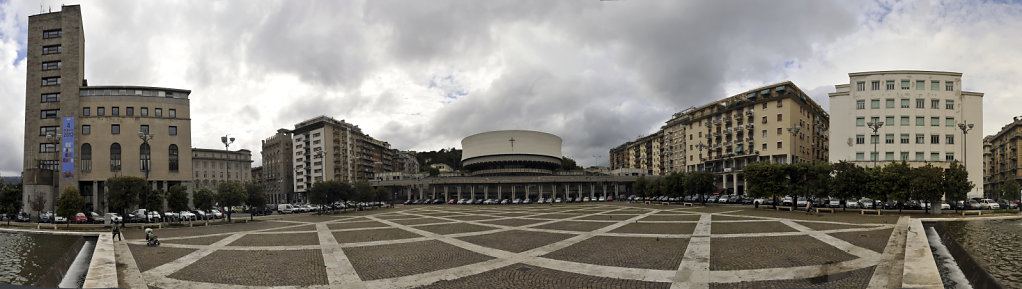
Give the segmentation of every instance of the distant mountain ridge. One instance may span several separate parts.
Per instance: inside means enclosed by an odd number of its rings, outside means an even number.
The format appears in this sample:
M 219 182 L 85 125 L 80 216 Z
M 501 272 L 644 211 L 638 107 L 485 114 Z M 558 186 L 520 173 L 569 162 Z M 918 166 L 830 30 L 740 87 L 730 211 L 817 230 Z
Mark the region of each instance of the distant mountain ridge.
M 21 177 L 17 176 L 5 176 L 3 177 L 2 178 L 4 183 L 12 183 L 17 184 L 22 182 L 22 181 Z

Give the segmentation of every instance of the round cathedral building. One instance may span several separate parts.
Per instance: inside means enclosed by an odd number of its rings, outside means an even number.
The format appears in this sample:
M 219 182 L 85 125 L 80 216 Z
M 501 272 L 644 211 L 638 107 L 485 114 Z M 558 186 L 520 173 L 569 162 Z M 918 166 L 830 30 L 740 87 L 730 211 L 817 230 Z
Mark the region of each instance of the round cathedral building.
M 462 140 L 462 166 L 472 176 L 519 176 L 552 175 L 556 169 L 561 168 L 562 158 L 562 139 L 555 135 L 537 131 L 515 130 L 485 132 L 469 136 Z

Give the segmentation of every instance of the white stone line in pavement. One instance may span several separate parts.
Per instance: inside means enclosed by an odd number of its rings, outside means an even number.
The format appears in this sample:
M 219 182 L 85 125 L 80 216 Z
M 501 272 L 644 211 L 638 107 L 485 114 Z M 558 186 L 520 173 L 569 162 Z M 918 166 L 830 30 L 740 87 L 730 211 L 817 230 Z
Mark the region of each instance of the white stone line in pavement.
M 687 288 L 709 288 L 710 277 L 709 272 L 711 236 L 711 214 L 703 214 L 697 224 L 689 241 L 681 262 L 678 269 L 673 276 L 672 289 Z
M 118 284 L 130 288 L 147 288 L 146 282 L 141 273 L 139 268 L 132 255 L 129 248 L 125 242 L 115 241 L 114 244 L 114 248 L 116 256 L 115 259 L 118 260 L 125 265 L 124 271 L 117 274 L 124 273 L 123 280 L 128 284 Z
M 343 248 L 364 247 L 369 246 L 390 245 L 395 244 L 408 243 L 424 241 L 432 240 L 431 238 L 425 237 L 414 237 L 416 238 L 411 238 L 391 240 L 371 241 L 367 242 L 345 243 L 341 243 L 339 246 Z
M 671 282 L 675 272 L 671 270 L 665 270 L 638 268 L 610 266 L 584 263 L 539 257 L 524 258 L 522 263 L 545 268 L 593 276 L 654 282 Z
M 322 248 L 321 252 L 323 256 L 325 268 L 329 285 L 333 285 L 359 283 L 361 281 L 351 263 L 338 243 L 333 235 L 328 229 L 326 224 L 321 223 L 316 225 L 320 244 Z
M 876 265 L 879 261 L 879 253 L 877 257 L 869 258 L 859 258 L 843 262 L 826 265 L 814 265 L 794 267 L 741 270 L 717 271 L 710 271 L 710 279 L 715 283 L 734 283 L 746 281 L 763 281 L 774 280 L 803 279 L 836 274 L 864 268 Z
M 143 273 L 143 276 L 148 280 L 154 280 L 160 276 L 168 276 L 176 272 L 210 254 L 224 247 L 245 235 L 245 233 L 236 233 L 201 249 L 191 253 L 172 261 L 151 269 Z
M 860 258 L 869 259 L 878 259 L 881 254 L 869 249 L 863 248 L 827 234 L 820 231 L 815 231 L 807 227 L 789 220 L 781 222 L 793 228 L 829 245 Z
M 899 219 L 892 233 L 882 254 L 881 261 L 874 270 L 872 277 L 867 288 L 897 288 L 901 287 L 901 281 L 904 260 L 896 257 L 904 253 L 906 233 L 910 217 L 902 216 Z
M 777 232 L 755 233 L 744 233 L 722 234 L 713 234 L 712 238 L 730 238 L 753 237 L 767 237 L 790 236 L 797 236 L 806 235 L 806 232 L 797 231 L 793 232 Z M 858 228 L 836 229 L 829 230 L 813 231 L 824 234 L 850 232 L 856 232 L 873 231 L 893 228 L 893 225 L 888 227 L 880 227 Z
M 434 271 L 412 275 L 383 279 L 365 281 L 365 288 L 387 289 L 392 288 L 405 288 L 416 287 L 431 284 L 443 280 L 451 280 L 482 273 L 515 264 L 514 261 L 503 259 L 493 259 L 468 265 Z

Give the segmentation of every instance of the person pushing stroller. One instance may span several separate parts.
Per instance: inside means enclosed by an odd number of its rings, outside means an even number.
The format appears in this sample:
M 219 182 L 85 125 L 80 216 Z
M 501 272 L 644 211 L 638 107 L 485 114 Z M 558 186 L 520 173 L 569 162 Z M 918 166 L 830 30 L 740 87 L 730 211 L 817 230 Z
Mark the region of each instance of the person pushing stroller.
M 146 238 L 147 242 L 147 246 L 159 246 L 160 244 L 158 238 L 154 233 L 154 231 L 150 228 L 146 228 L 145 231 Z

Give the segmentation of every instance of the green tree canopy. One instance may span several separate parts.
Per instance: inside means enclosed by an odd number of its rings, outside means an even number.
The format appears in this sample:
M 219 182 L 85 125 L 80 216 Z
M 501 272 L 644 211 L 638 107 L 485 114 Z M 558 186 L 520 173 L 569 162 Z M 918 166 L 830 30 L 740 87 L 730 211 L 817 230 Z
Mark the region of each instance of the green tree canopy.
M 140 193 L 149 189 L 147 182 L 143 178 L 131 176 L 121 176 L 107 179 L 108 194 L 107 192 L 108 205 L 111 211 L 123 213 L 140 202 Z
M 216 200 L 213 191 L 208 188 L 201 188 L 193 193 L 193 204 L 196 209 L 203 210 L 209 210 L 213 208 L 215 204 Z
M 639 176 L 636 180 L 632 185 L 632 193 L 637 196 L 644 197 L 649 196 L 648 187 L 648 182 L 644 176 Z
M 698 171 L 690 174 L 686 179 L 685 185 L 686 191 L 692 194 L 696 194 L 703 195 L 711 193 L 716 189 L 714 182 L 714 178 L 712 174 L 704 171 Z M 706 198 L 702 198 L 704 203 Z
M 664 182 L 664 186 L 666 194 L 671 197 L 678 197 L 686 195 L 685 193 L 684 182 L 687 175 L 681 172 L 671 172 L 670 174 L 663 178 Z
M 810 163 L 795 163 L 793 164 L 786 164 L 780 165 L 781 169 L 785 174 L 787 179 L 785 183 L 788 185 L 787 192 L 796 197 L 809 195 L 809 189 L 807 183 L 807 176 Z M 796 202 L 792 201 L 792 206 L 795 206 Z
M 912 199 L 910 192 L 910 188 L 913 170 L 909 167 L 905 161 L 900 162 L 892 162 L 883 167 L 880 176 L 881 189 L 885 192 L 885 198 L 882 200 L 893 200 L 899 202 L 904 202 Z
M 814 162 L 808 165 L 806 175 L 807 183 L 807 187 L 809 191 L 809 195 L 820 198 L 827 197 L 830 192 L 831 183 L 833 182 L 832 171 L 833 173 L 833 167 L 831 163 L 827 162 Z
M 373 192 L 373 188 L 371 184 L 365 181 L 357 181 L 354 186 L 354 195 L 353 199 L 357 201 L 363 202 L 372 201 L 375 197 Z
M 6 183 L 0 178 L 0 212 L 8 216 L 8 225 L 14 214 L 23 209 L 22 208 L 22 190 L 20 185 Z
M 833 196 L 842 199 L 856 199 L 861 196 L 863 184 L 868 182 L 868 177 L 865 171 L 862 167 L 857 166 L 852 162 L 842 161 L 834 165 L 834 177 L 832 185 L 832 192 Z
M 786 176 L 779 164 L 763 162 L 754 162 L 747 165 L 743 170 L 747 184 L 747 192 L 750 196 L 758 198 L 767 198 L 775 196 L 782 195 L 786 188 L 785 181 Z
M 68 225 L 72 222 L 74 216 L 84 208 L 86 201 L 77 188 L 73 187 L 67 187 L 64 191 L 58 198 L 58 206 L 55 213 L 68 219 Z
M 943 191 L 947 200 L 960 201 L 966 200 L 968 192 L 972 190 L 974 186 L 972 182 L 968 180 L 968 172 L 965 167 L 955 160 L 950 165 L 948 169 L 944 170 L 943 179 Z
M 867 180 L 864 184 L 862 192 L 864 196 L 876 200 L 886 199 L 888 194 L 889 188 L 885 186 L 884 180 L 883 169 L 882 167 L 871 167 L 865 169 Z
M 1019 200 L 1020 196 L 1020 187 L 1019 183 L 1012 179 L 1003 183 L 999 189 L 1002 199 L 1015 200 Z
M 247 198 L 247 196 L 242 185 L 238 182 L 232 181 L 228 181 L 219 184 L 217 190 L 216 199 L 219 206 L 232 207 L 242 205 Z M 227 212 L 223 212 L 227 215 L 227 221 L 230 222 L 233 210 L 228 207 Z
M 147 188 L 140 193 L 140 203 L 141 207 L 147 210 L 152 211 L 163 211 L 164 194 L 160 191 L 155 189 L 151 189 Z
M 929 201 L 932 205 L 933 204 L 939 201 L 943 195 L 943 170 L 930 164 L 926 164 L 925 166 L 912 169 L 914 170 L 913 177 L 911 181 L 911 185 L 913 189 L 913 195 L 916 199 Z M 928 206 L 926 210 L 930 210 Z
M 578 166 L 575 160 L 571 158 L 566 156 L 562 156 L 562 165 L 560 170 L 566 171 L 581 170 L 582 168 Z
M 187 211 L 189 209 L 188 202 L 187 188 L 183 186 L 179 185 L 175 185 L 170 187 L 167 195 L 167 199 L 168 209 L 173 212 Z

